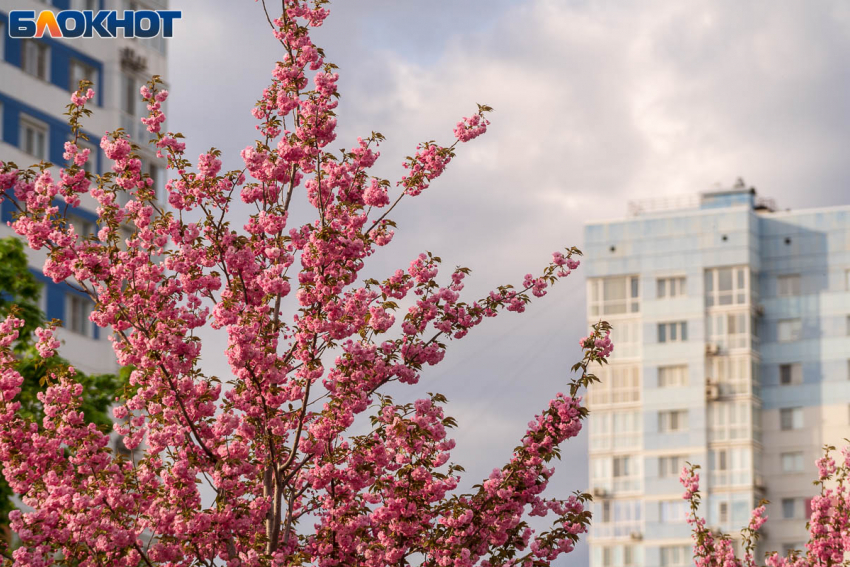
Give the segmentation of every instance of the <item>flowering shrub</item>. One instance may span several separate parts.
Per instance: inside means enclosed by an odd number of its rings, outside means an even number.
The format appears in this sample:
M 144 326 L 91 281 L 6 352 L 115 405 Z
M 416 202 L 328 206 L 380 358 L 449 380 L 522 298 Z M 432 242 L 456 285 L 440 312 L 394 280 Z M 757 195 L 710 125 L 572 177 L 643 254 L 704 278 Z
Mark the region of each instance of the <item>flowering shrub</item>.
M 171 171 L 164 208 L 126 133 L 116 129 L 99 142 L 112 170 L 97 177 L 84 171 L 89 152 L 78 145 L 91 91 L 84 82 L 67 109 L 74 138 L 65 145 L 67 165 L 55 180 L 47 163 L 30 170 L 0 163 L 0 192 L 19 210 L 12 227 L 33 249 L 47 252 L 43 273 L 57 282 L 67 281 L 94 300 L 93 323 L 110 330 L 118 363 L 132 369 L 128 387 L 114 408 L 115 428 L 129 449 L 139 448 L 142 458 L 129 460 L 110 450 L 107 435 L 86 423 L 79 406 L 82 389 L 71 367 L 53 373 L 39 398 L 45 415 L 40 424 L 19 414 L 21 380 L 11 346 L 23 322 L 13 316 L 0 323 L 0 454 L 5 478 L 29 509 L 9 516 L 22 545 L 12 553 L 15 565 L 145 566 L 421 565 L 448 566 L 547 565 L 573 546 L 590 522 L 584 493 L 554 500 L 543 496 L 562 442 L 578 434 L 586 412 L 577 391 L 594 380 L 589 365 L 604 362 L 612 348 L 607 324 L 599 323 L 581 343 L 585 357 L 572 368 L 579 376 L 534 419 L 508 462 L 465 495 L 457 490 L 462 468 L 450 462 L 452 418 L 444 415 L 442 395 L 400 404 L 380 392 L 389 383 L 417 384 L 425 366 L 441 363 L 449 340 L 461 338 L 486 318 L 508 311 L 523 312 L 526 304 L 579 265 L 576 248 L 556 253 L 539 275 L 527 275 L 518 289 L 507 284 L 476 300 L 460 299 L 468 269 L 459 267 L 440 279 L 440 258 L 426 252 L 382 281 L 359 278 L 368 257 L 392 241 L 395 225 L 387 216 L 394 207 L 423 193 L 454 159 L 457 146 L 486 132 L 486 105 L 457 124 L 453 144 L 423 143 L 405 165 L 406 173 L 396 185 L 368 174 L 384 138 L 375 132 L 337 155 L 326 148 L 336 138 L 337 74 L 309 35 L 329 14 L 322 1 L 284 0 L 281 17 L 269 21 L 285 52 L 253 112 L 261 138 L 243 151 L 244 169 L 223 172 L 219 151 L 211 148 L 192 165 L 179 134 L 164 131 L 163 105 L 168 95 L 156 77 L 140 91 L 150 113 L 142 120 Z M 210 376 L 201 369 L 199 329 L 206 326 L 227 334 L 229 377 Z M 97 202 L 98 234 L 79 235 L 63 215 L 86 194 Z M 312 222 L 290 227 L 289 211 L 295 191 L 303 191 L 314 213 Z M 229 214 L 234 198 L 256 210 L 242 227 L 234 224 Z M 535 534 L 524 518 L 552 514 L 550 530 Z M 48 356 L 56 346 L 51 328 L 39 330 L 39 352 Z M 371 432 L 356 435 L 349 431 L 357 415 L 371 412 Z M 295 313 L 284 314 L 282 301 L 292 295 L 297 302 Z M 214 495 L 205 501 L 201 485 Z
M 814 497 L 811 505 L 812 513 L 807 524 L 810 536 L 804 550 L 792 550 L 784 557 L 775 552 L 766 552 L 765 563 L 768 567 L 800 567 L 846 565 L 845 551 L 850 549 L 850 491 L 847 483 L 850 478 L 850 446 L 842 450 L 843 460 L 837 464 L 831 455 L 836 447 L 826 446 L 824 456 L 816 462 L 820 477 L 814 484 L 820 487 L 820 494 Z M 757 564 L 754 554 L 759 536 L 758 530 L 766 523 L 765 506 L 768 502 L 763 501 L 752 512 L 749 525 L 741 530 L 742 546 L 744 554 L 742 559 L 736 558 L 730 535 L 708 529 L 704 518 L 699 516 L 698 511 L 700 500 L 698 466 L 690 465 L 683 468 L 680 480 L 686 490 L 683 496 L 691 504 L 688 522 L 691 526 L 694 542 L 694 559 L 697 567 L 753 567 Z

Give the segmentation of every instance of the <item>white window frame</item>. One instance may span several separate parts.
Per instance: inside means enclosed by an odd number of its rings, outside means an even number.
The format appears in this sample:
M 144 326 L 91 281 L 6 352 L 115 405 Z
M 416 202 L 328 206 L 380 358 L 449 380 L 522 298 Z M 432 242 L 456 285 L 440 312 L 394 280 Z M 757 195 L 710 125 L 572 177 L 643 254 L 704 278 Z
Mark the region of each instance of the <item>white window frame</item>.
M 687 296 L 687 278 L 684 276 L 673 276 L 669 277 L 656 278 L 656 294 L 657 299 L 670 299 Z
M 611 411 L 595 411 L 590 414 L 589 435 L 590 451 L 613 451 L 641 449 L 642 440 L 642 415 L 641 410 L 637 409 L 623 409 Z
M 90 338 L 94 338 L 94 325 L 88 318 L 94 308 L 94 304 L 90 299 L 71 293 L 67 293 L 65 299 L 65 321 L 66 329 L 74 333 Z
M 801 278 L 800 274 L 788 274 L 777 276 L 777 297 L 792 297 L 801 295 Z
M 725 349 L 749 349 L 753 341 L 751 334 L 754 338 L 755 332 L 751 333 L 754 320 L 748 311 L 735 311 L 733 312 L 718 312 L 706 314 L 706 336 L 709 343 Z
M 600 367 L 594 371 L 601 381 L 593 384 L 588 389 L 587 399 L 589 407 L 636 405 L 641 402 L 641 391 L 642 387 L 641 368 L 639 364 L 611 364 Z
M 797 362 L 795 363 L 785 363 L 779 365 L 779 385 L 784 386 L 797 385 L 802 384 L 802 367 L 801 363 Z
M 795 474 L 802 473 L 804 469 L 804 455 L 802 451 L 793 451 L 789 452 L 784 452 L 780 454 L 780 468 L 783 474 Z
M 677 388 L 687 386 L 689 382 L 688 369 L 688 365 L 671 365 L 667 366 L 660 366 L 657 370 L 657 380 L 658 388 Z
M 667 545 L 660 547 L 660 557 L 661 567 L 690 567 L 692 564 L 692 545 Z
M 688 342 L 687 321 L 676 321 L 674 322 L 657 323 L 657 338 L 659 344 L 676 343 Z
M 640 492 L 642 488 L 642 473 L 641 460 L 637 454 L 624 454 L 615 456 L 591 456 L 590 460 L 591 482 L 592 487 L 618 494 Z M 619 459 L 618 476 L 614 476 L 614 459 Z M 622 470 L 625 462 L 626 471 Z
M 780 414 L 780 430 L 783 431 L 799 430 L 804 428 L 804 415 L 802 406 L 796 407 L 782 408 L 779 410 Z
M 735 355 L 737 356 L 721 356 L 707 357 L 705 367 L 706 379 L 717 385 L 722 396 L 731 396 L 743 394 L 749 394 L 756 384 L 751 375 L 752 365 L 750 356 Z
M 97 93 L 98 89 L 98 69 L 95 67 L 79 59 L 71 57 L 69 65 L 69 92 L 76 92 L 79 87 L 79 82 L 81 79 L 85 79 L 91 82 L 93 86 L 92 87 Z M 75 68 L 81 68 L 84 72 L 75 81 Z
M 644 564 L 643 559 L 643 551 L 642 546 L 638 545 L 621 543 L 611 544 L 597 544 L 592 547 L 591 567 L 636 567 Z
M 781 519 L 789 520 L 800 519 L 804 518 L 805 514 L 805 499 L 800 497 L 795 497 L 791 498 L 782 498 L 781 503 Z M 787 513 L 790 505 L 790 515 Z
M 68 214 L 66 218 L 74 226 L 76 234 L 83 237 L 94 236 L 97 232 L 97 228 L 96 223 L 77 215 L 72 214 Z
M 29 75 L 44 81 L 50 82 L 51 68 L 51 50 L 49 45 L 35 39 L 29 38 L 22 40 L 21 51 L 21 69 Z M 27 53 L 29 46 L 33 46 L 33 50 L 38 52 L 36 59 L 35 68 L 31 70 L 31 64 L 30 57 Z M 44 55 L 43 66 L 44 75 L 39 74 L 39 65 L 41 53 Z
M 658 502 L 659 521 L 663 524 L 669 524 L 686 523 L 688 512 L 687 502 L 681 498 L 672 500 L 662 500 Z
M 730 266 L 706 269 L 704 279 L 706 307 L 710 308 L 717 307 L 727 307 L 735 305 L 747 305 L 750 298 L 751 284 L 755 279 L 747 265 L 742 266 Z M 720 290 L 721 279 L 725 279 L 727 272 L 732 281 L 729 289 Z
M 760 437 L 760 428 L 761 412 L 760 408 L 747 399 L 742 400 L 738 400 L 717 402 L 709 404 L 707 411 L 707 421 L 708 437 L 710 442 L 734 441 Z
M 801 340 L 802 336 L 802 321 L 799 317 L 792 319 L 783 319 L 777 321 L 777 342 L 783 343 Z
M 689 411 L 686 409 L 678 409 L 674 410 L 666 410 L 658 412 L 658 431 L 661 433 L 677 433 L 687 431 L 689 426 Z
M 591 536 L 598 538 L 612 538 L 627 537 L 632 533 L 641 531 L 642 525 L 642 510 L 643 502 L 639 499 L 618 499 L 601 500 L 593 503 L 593 513 L 594 523 L 591 529 Z
M 753 450 L 747 446 L 712 448 L 709 452 L 709 464 L 710 482 L 713 487 L 730 486 L 749 486 L 753 484 L 754 475 L 753 458 Z
M 658 457 L 658 474 L 659 478 L 678 478 L 687 460 L 687 458 L 683 455 L 663 455 Z
M 25 153 L 43 161 L 49 161 L 50 135 L 49 126 L 42 121 L 23 113 L 19 114 L 19 142 L 18 147 Z M 34 144 L 33 151 L 28 151 L 26 132 L 28 129 L 32 129 L 34 133 Z M 39 133 L 43 134 L 43 155 L 39 155 L 35 147 L 36 143 L 36 135 Z
M 588 279 L 588 300 L 589 317 L 594 318 L 598 317 L 623 316 L 640 314 L 640 281 L 638 275 L 625 275 L 602 278 Z M 613 292 L 622 283 L 623 296 L 610 299 L 606 299 L 607 291 Z

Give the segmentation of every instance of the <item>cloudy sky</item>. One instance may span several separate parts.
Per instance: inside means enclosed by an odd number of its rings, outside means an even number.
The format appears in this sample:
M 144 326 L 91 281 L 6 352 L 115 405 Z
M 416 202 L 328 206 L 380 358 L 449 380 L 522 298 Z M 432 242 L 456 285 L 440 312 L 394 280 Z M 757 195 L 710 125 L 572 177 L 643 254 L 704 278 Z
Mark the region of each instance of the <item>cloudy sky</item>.
M 495 107 L 488 135 L 462 147 L 447 173 L 424 194 L 393 214 L 400 227 L 395 243 L 374 258 L 374 274 L 388 274 L 426 249 L 442 256 L 447 266 L 464 265 L 474 270 L 467 290 L 475 297 L 501 283 L 515 282 L 545 264 L 554 250 L 581 243 L 584 222 L 625 216 L 627 200 L 663 195 L 689 194 L 731 184 L 739 175 L 785 209 L 850 203 L 850 4 L 843 2 L 690 1 L 643 2 L 526 0 L 358 0 L 332 4 L 332 16 L 315 36 L 341 71 L 340 135 L 334 147 L 351 147 L 356 138 L 377 130 L 388 137 L 375 173 L 397 180 L 402 160 L 423 140 L 450 141 L 454 123 L 481 102 Z M 506 314 L 453 345 L 445 361 L 403 394 L 414 398 L 433 389 L 445 393 L 460 424 L 455 459 L 467 467 L 470 483 L 503 463 L 533 415 L 569 380 L 568 368 L 579 356 L 577 341 L 585 327 L 584 283 L 579 272 L 522 315 Z M 191 156 L 213 146 L 225 151 L 226 166 L 240 167 L 239 152 L 255 138 L 250 112 L 282 50 L 271 36 L 260 5 L 247 0 L 172 0 L 184 14 L 170 47 L 170 126 L 187 134 Z M 553 489 L 563 493 L 588 487 L 585 437 L 568 444 Z M 207 351 L 210 366 L 220 365 L 223 345 L 212 341 Z M 587 565 L 587 551 L 584 545 L 563 564 Z

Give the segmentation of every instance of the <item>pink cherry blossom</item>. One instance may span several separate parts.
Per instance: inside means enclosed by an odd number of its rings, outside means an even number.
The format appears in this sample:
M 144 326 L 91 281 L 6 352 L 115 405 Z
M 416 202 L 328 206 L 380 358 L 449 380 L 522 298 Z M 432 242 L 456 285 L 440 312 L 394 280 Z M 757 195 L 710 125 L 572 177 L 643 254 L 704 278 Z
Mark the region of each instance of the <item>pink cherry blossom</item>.
M 452 461 L 454 419 L 445 414 L 446 399 L 438 394 L 405 402 L 403 386 L 429 380 L 428 368 L 442 363 L 451 341 L 464 338 L 486 319 L 520 311 L 579 266 L 577 248 L 556 252 L 541 270 L 476 297 L 465 291 L 468 268 L 443 269 L 440 257 L 426 251 L 398 263 L 386 276 L 365 277 L 368 259 L 400 229 L 389 216 L 401 202 L 414 206 L 455 158 L 458 147 L 486 132 L 488 106 L 458 123 L 451 143 L 423 142 L 404 163 L 405 174 L 395 183 L 372 174 L 384 136 L 374 132 L 336 152 L 339 75 L 310 35 L 330 14 L 320 1 L 284 0 L 279 18 L 270 17 L 273 35 L 282 44 L 281 57 L 252 112 L 260 138 L 243 149 L 243 170 L 222 171 L 223 156 L 214 148 L 189 161 L 181 134 L 168 131 L 163 105 L 168 95 L 156 77 L 138 91 L 149 113 L 142 119 L 158 155 L 168 160 L 166 195 L 158 196 L 128 135 L 117 128 L 99 140 L 111 172 L 95 177 L 84 170 L 90 153 L 78 144 L 92 89 L 73 93 L 69 113 L 73 139 L 64 146 L 65 169 L 24 171 L 0 162 L 0 197 L 20 213 L 10 225 L 33 249 L 45 251 L 44 275 L 84 293 L 96 305 L 89 318 L 109 336 L 118 363 L 129 372 L 129 384 L 114 405 L 115 432 L 132 459 L 112 449 L 109 435 L 87 423 L 81 409 L 82 390 L 72 367 L 53 370 L 39 396 L 46 418 L 37 424 L 19 412 L 21 379 L 11 347 L 23 322 L 11 316 L 0 323 L 0 456 L 4 476 L 27 508 L 9 517 L 22 545 L 13 552 L 14 565 L 40 567 L 69 562 L 84 567 L 190 566 L 275 567 L 300 565 L 376 567 L 418 561 L 430 566 L 548 565 L 573 548 L 590 521 L 587 494 L 545 496 L 562 443 L 578 435 L 587 412 L 578 393 L 594 379 L 589 367 L 605 362 L 613 347 L 608 324 L 600 321 L 582 341 L 583 357 L 572 369 L 578 374 L 529 423 L 512 455 L 470 491 L 459 490 L 463 469 Z M 201 336 L 214 331 L 226 335 L 225 366 L 215 377 L 203 369 Z M 64 216 L 87 193 L 96 204 L 98 234 L 80 235 Z M 39 355 L 49 357 L 59 346 L 51 328 L 37 329 Z M 525 525 L 529 516 L 548 516 L 551 528 L 538 532 Z M 237 221 L 232 206 L 249 205 L 249 218 Z M 385 395 L 393 383 L 398 401 Z

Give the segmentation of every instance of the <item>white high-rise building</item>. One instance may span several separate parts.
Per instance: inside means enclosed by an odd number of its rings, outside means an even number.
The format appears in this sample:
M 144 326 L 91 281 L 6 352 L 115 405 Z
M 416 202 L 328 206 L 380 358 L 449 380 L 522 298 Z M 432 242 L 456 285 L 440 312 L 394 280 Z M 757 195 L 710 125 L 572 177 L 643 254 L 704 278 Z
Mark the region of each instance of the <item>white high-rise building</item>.
M 807 538 L 805 525 L 817 473 L 815 463 L 825 443 L 841 447 L 850 436 L 850 206 L 782 212 L 740 183 L 730 190 L 631 205 L 628 219 L 586 224 L 583 267 L 588 278 L 588 322 L 610 321 L 615 347 L 611 363 L 598 373 L 603 382 L 591 386 L 588 394 L 591 491 L 594 495 L 592 528 L 589 535 L 592 567 L 682 567 L 693 564 L 686 504 L 678 477 L 686 461 L 701 464 L 702 511 L 709 525 L 735 534 L 749 521 L 751 509 L 763 498 L 771 501 L 759 551 L 801 549 Z
M 84 121 L 84 130 L 91 142 L 80 144 L 93 150 L 88 166 L 93 173 L 102 173 L 110 167 L 98 145 L 105 132 L 123 128 L 140 148 L 143 170 L 155 180 L 158 195 L 162 195 L 165 175 L 165 160 L 157 158 L 149 142 L 150 136 L 138 119 L 148 113 L 139 95 L 139 88 L 155 74 L 167 82 L 167 38 L 90 38 L 56 39 L 46 36 L 39 39 L 18 39 L 8 36 L 9 12 L 13 10 L 113 10 L 167 10 L 167 0 L 4 0 L 0 8 L 0 161 L 16 163 L 21 168 L 44 161 L 63 166 L 64 143 L 71 138 L 64 107 L 82 79 L 90 79 L 97 94 L 88 106 L 95 113 Z M 87 320 L 93 306 L 88 298 L 64 284 L 56 284 L 42 275 L 40 270 L 45 258 L 44 253 L 30 253 L 31 270 L 45 283 L 41 306 L 49 318 L 61 319 L 65 325 L 58 335 L 64 343 L 59 352 L 83 371 L 93 373 L 116 371 L 115 357 L 103 331 Z M 96 230 L 95 201 L 86 194 L 80 206 L 69 213 L 78 232 L 89 233 Z M 0 238 L 15 234 L 7 225 L 15 211 L 12 204 L 7 201 L 2 204 Z

